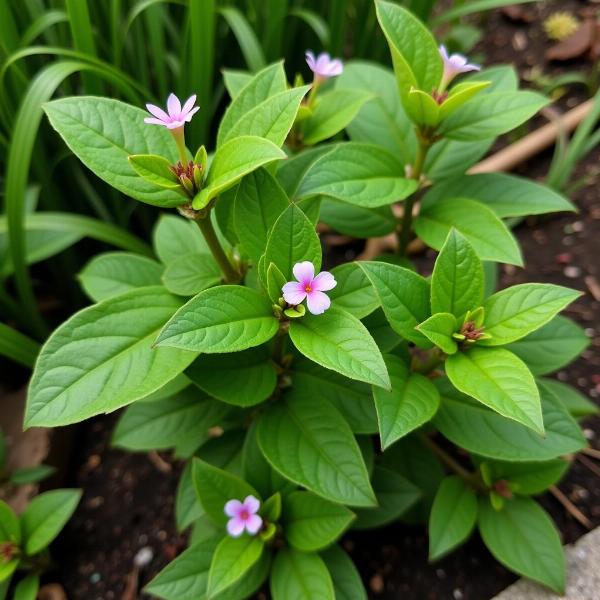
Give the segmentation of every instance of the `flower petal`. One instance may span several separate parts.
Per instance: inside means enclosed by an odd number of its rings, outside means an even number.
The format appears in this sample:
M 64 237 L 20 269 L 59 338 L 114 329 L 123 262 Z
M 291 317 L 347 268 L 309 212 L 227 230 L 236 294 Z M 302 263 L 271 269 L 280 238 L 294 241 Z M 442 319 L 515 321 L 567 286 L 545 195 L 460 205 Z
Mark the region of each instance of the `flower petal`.
M 170 117 L 178 117 L 181 112 L 181 104 L 179 99 L 175 94 L 171 93 L 168 98 L 167 102 L 167 106 L 168 112 Z
M 188 113 L 194 106 L 197 97 L 196 95 L 192 95 L 187 99 L 182 108 L 181 111 L 184 114 Z
M 190 122 L 193 116 L 200 108 L 201 107 L 195 107 L 185 115 L 185 120 L 186 122 Z
M 177 129 L 184 126 L 186 121 L 184 120 L 174 120 L 169 123 L 165 126 L 172 130 Z
M 307 294 L 302 284 L 298 282 L 288 282 L 283 286 L 282 291 L 283 297 L 285 301 L 289 304 L 294 305 L 298 305 L 306 298 Z
M 162 120 L 157 118 L 152 117 L 148 117 L 144 119 L 144 122 L 148 124 L 155 124 L 163 126 L 168 127 L 168 123 L 166 123 Z
M 242 534 L 244 530 L 246 525 L 245 521 L 237 517 L 233 517 L 228 521 L 227 526 L 227 530 L 229 534 L 233 537 L 238 537 Z
M 321 271 L 313 280 L 312 289 L 316 291 L 322 291 L 320 292 L 328 291 L 336 287 L 337 283 L 333 275 L 326 271 Z
M 303 262 L 296 263 L 293 268 L 293 273 L 298 282 L 302 283 L 305 286 L 311 284 L 314 277 L 314 265 L 309 261 L 301 261 Z
M 247 511 L 252 514 L 257 513 L 260 507 L 260 502 L 254 495 L 248 495 L 244 500 L 243 504 Z
M 155 105 L 147 103 L 146 106 L 147 110 L 153 115 L 159 119 L 160 119 L 164 121 L 168 121 L 169 119 L 169 115 L 163 110 L 159 107 Z
M 310 69 L 314 72 L 316 63 L 314 54 L 312 51 L 308 50 L 305 53 L 305 58 L 308 65 Z
M 232 517 L 236 517 L 239 513 L 243 507 L 242 503 L 238 499 L 234 499 L 227 501 L 224 507 L 224 513 L 228 516 Z
M 261 528 L 263 523 L 262 518 L 258 515 L 254 514 L 249 517 L 246 521 L 245 526 L 248 532 L 253 535 L 257 533 Z
M 343 63 L 338 59 L 334 59 L 329 63 L 328 68 L 328 75 L 331 76 L 337 76 L 342 74 L 343 70 Z
M 314 315 L 318 315 L 323 313 L 330 307 L 331 301 L 329 297 L 322 292 L 318 291 L 314 291 L 307 294 L 307 306 L 309 311 Z

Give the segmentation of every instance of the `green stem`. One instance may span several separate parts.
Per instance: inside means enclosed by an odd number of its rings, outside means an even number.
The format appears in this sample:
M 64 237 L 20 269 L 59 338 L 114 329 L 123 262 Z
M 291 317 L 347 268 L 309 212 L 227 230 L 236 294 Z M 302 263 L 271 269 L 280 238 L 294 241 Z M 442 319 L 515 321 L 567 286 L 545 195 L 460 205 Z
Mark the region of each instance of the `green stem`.
M 180 161 L 183 166 L 187 165 L 187 152 L 185 142 L 185 135 L 184 128 L 183 126 L 176 129 L 170 130 L 176 143 L 178 151 Z
M 410 239 L 412 228 L 413 210 L 416 197 L 415 193 L 406 199 L 404 203 L 404 212 L 400 226 L 398 252 L 401 256 L 405 256 Z M 429 149 L 431 145 L 429 141 L 423 139 L 419 132 L 416 133 L 419 140 L 419 144 L 417 150 L 417 154 L 412 169 L 412 173 L 411 178 L 419 182 L 422 175 L 426 157 Z
M 234 267 L 225 253 L 218 239 L 210 217 L 210 211 L 202 218 L 197 218 L 196 221 L 212 254 L 219 266 L 224 276 L 225 283 L 237 283 L 240 279 L 240 274 Z

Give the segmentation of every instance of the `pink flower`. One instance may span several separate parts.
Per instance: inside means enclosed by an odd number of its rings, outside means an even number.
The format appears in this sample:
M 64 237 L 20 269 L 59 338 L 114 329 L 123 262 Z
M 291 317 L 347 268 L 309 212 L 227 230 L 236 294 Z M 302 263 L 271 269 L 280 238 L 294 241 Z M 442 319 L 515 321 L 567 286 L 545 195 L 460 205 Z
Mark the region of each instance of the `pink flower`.
M 340 59 L 332 59 L 328 53 L 321 53 L 315 59 L 313 52 L 309 50 L 305 54 L 307 64 L 316 77 L 323 79 L 334 76 L 340 75 L 343 71 L 343 65 Z
M 315 315 L 322 314 L 330 307 L 331 301 L 329 297 L 323 292 L 333 289 L 337 284 L 332 274 L 323 270 L 315 278 L 314 271 L 314 266 L 309 260 L 294 264 L 293 273 L 297 281 L 287 282 L 282 289 L 284 299 L 288 304 L 295 305 L 299 305 L 306 297 L 308 310 Z
M 196 94 L 189 97 L 182 107 L 179 98 L 172 93 L 168 96 L 167 107 L 168 113 L 155 105 L 150 104 L 146 104 L 146 109 L 154 116 L 143 119 L 145 123 L 161 125 L 166 127 L 171 130 L 180 128 L 184 126 L 186 122 L 190 122 L 193 116 L 200 108 L 195 105 L 196 99 Z
M 448 55 L 447 51 L 444 45 L 440 45 L 439 51 L 443 61 L 444 68 L 441 87 L 444 90 L 450 81 L 459 74 L 474 71 L 479 71 L 481 67 L 467 62 L 468 59 L 464 55 L 456 54 Z
M 257 513 L 260 507 L 260 501 L 252 495 L 248 495 L 242 503 L 236 499 L 229 500 L 225 505 L 224 511 L 227 516 L 231 517 L 227 524 L 227 531 L 233 537 L 239 537 L 246 529 L 251 536 L 256 534 L 262 526 L 263 520 Z

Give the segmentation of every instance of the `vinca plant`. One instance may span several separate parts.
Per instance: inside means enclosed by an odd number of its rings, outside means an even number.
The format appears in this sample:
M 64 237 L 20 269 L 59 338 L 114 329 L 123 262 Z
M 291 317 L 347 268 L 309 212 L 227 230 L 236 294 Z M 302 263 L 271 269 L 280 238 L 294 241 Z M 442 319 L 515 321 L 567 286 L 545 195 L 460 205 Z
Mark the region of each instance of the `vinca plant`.
M 87 168 L 130 198 L 163 209 L 154 232 L 154 258 L 120 251 L 101 254 L 89 262 L 78 277 L 92 304 L 59 326 L 42 348 L 29 388 L 25 426 L 62 426 L 125 407 L 114 432 L 114 445 L 134 451 L 168 450 L 187 461 L 177 489 L 175 515 L 179 530 L 191 529 L 190 546 L 147 585 L 146 592 L 167 600 L 244 599 L 267 584 L 274 600 L 360 600 L 367 596 L 355 566 L 337 541 L 347 530 L 376 528 L 398 520 L 428 524 L 431 560 L 437 560 L 464 542 L 477 527 L 490 552 L 507 567 L 562 593 L 564 586 L 564 559 L 557 528 L 533 498 L 557 482 L 569 467 L 567 457 L 587 446 L 576 420 L 595 409 L 571 387 L 546 376 L 572 361 L 588 344 L 582 329 L 558 313 L 580 296 L 579 291 L 542 283 L 526 283 L 495 292 L 497 263 L 522 266 L 522 255 L 509 226 L 520 217 L 575 209 L 566 198 L 539 184 L 507 174 L 466 174 L 498 137 L 528 121 L 548 100 L 536 93 L 518 90 L 514 70 L 504 66 L 481 69 L 460 55 L 449 55 L 415 16 L 397 4 L 376 0 L 378 22 L 389 45 L 394 69 L 306 53 L 313 80 L 307 86 L 299 75 L 290 86 L 281 61 L 252 74 L 229 72 L 224 80 L 231 100 L 219 125 L 215 151 L 187 149 L 184 130 L 198 109 L 194 95 L 182 103 L 172 94 L 165 109 L 150 104 L 144 109 L 102 97 L 65 97 L 44 105 L 52 127 Z M 362 239 L 397 233 L 397 254 L 324 268 L 317 223 Z M 420 275 L 410 252 L 416 239 L 439 252 L 430 278 Z

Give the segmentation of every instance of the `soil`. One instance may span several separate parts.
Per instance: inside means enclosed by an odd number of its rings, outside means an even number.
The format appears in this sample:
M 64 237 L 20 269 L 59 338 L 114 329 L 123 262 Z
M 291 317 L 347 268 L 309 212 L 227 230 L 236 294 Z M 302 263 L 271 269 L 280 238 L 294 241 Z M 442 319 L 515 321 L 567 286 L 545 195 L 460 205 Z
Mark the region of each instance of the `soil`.
M 109 447 L 109 438 L 117 416 L 113 415 L 85 422 L 77 431 L 72 448 L 76 448 L 65 484 L 84 488 L 84 496 L 80 506 L 54 546 L 53 553 L 62 560 L 46 580 L 61 582 L 70 600 L 136 600 L 150 597 L 136 592 L 185 547 L 185 539 L 175 531 L 173 512 L 175 490 L 181 466 L 166 455 L 129 454 Z M 501 287 L 527 281 L 551 282 L 574 287 L 587 293 L 565 312 L 585 327 L 593 342 L 583 356 L 556 377 L 571 384 L 596 401 L 600 396 L 600 200 L 597 193 L 600 151 L 596 151 L 579 166 L 574 180 L 585 184 L 570 196 L 581 212 L 528 220 L 515 229 L 524 253 L 526 268 L 504 267 L 500 280 Z M 430 599 L 487 600 L 517 578 L 494 561 L 476 534 L 467 544 L 437 564 L 427 565 L 427 538 L 423 528 L 397 524 L 377 531 L 349 534 L 342 542 L 355 560 L 372 599 L 426 600 Z M 545 64 L 543 57 L 548 44 L 538 18 L 532 23 L 513 22 L 497 11 L 486 18 L 485 44 L 478 48 L 486 53 L 488 62 L 512 62 L 527 79 L 533 65 L 542 65 L 551 73 L 573 69 L 573 65 L 559 67 Z M 559 488 L 596 526 L 600 524 L 600 477 L 577 459 Z M 586 531 L 551 495 L 540 499 L 560 528 L 565 544 L 574 541 Z M 537 18 L 559 9 L 583 10 L 586 3 L 554 1 L 530 9 Z M 549 153 L 518 169 L 522 174 L 541 179 L 548 169 Z M 583 422 L 591 447 L 600 448 L 600 417 Z M 137 572 L 133 559 L 141 549 L 150 549 L 152 559 Z M 560 103 L 567 107 L 578 101 L 575 96 Z M 345 259 L 351 259 L 356 247 L 347 248 Z

